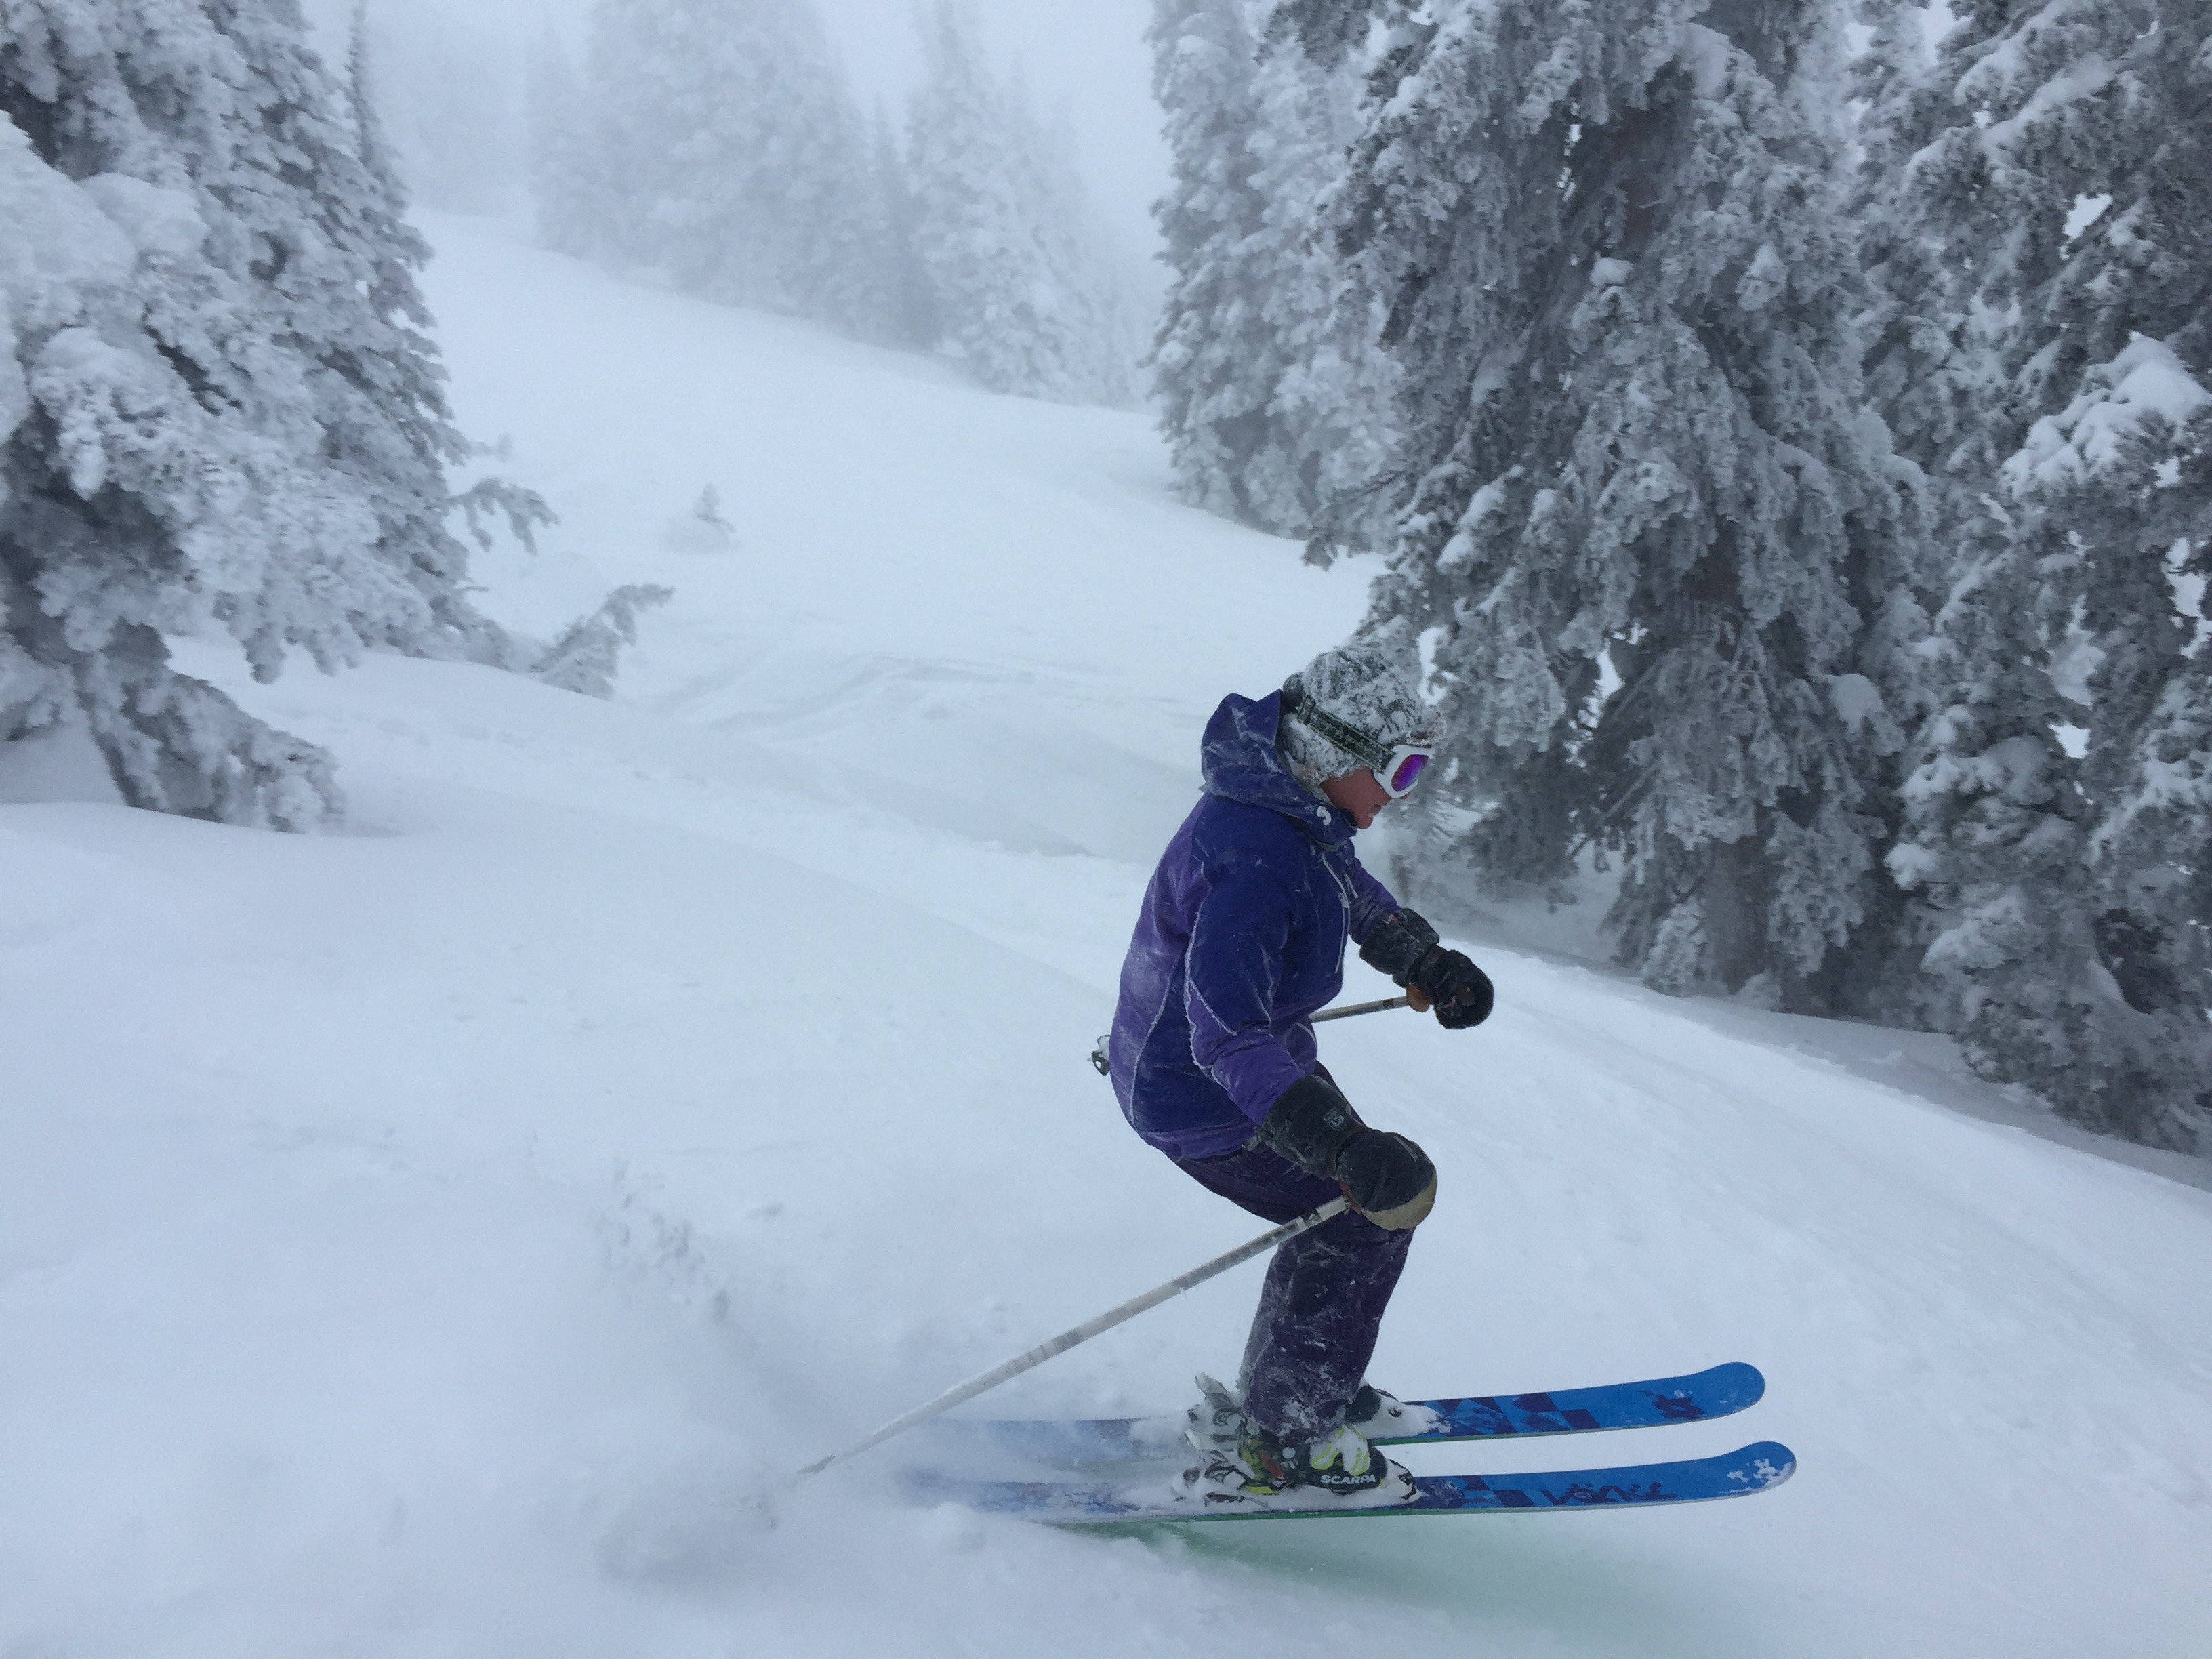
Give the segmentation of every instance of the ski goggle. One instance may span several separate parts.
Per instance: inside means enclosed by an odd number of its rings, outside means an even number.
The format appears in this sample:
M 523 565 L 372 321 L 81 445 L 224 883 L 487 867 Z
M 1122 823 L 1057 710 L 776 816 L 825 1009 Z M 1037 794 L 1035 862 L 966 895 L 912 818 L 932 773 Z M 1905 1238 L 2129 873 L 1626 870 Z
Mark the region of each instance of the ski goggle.
M 1303 698 L 1288 710 L 1289 715 L 1368 765 L 1374 777 L 1393 800 L 1404 798 L 1415 787 L 1435 752 L 1431 744 L 1406 744 L 1386 747 L 1376 738 L 1315 706 L 1310 698 Z
M 1398 745 L 1391 750 L 1385 768 L 1374 769 L 1373 775 L 1392 799 L 1401 799 L 1413 789 L 1432 757 L 1432 750 L 1421 745 Z

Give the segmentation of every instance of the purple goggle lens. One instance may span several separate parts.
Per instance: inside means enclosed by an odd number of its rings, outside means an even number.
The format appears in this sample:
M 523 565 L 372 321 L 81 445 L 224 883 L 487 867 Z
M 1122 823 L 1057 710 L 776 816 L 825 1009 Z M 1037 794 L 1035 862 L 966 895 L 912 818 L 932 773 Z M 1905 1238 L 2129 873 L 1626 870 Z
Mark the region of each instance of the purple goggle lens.
M 1395 752 L 1388 771 L 1381 776 L 1386 791 L 1394 799 L 1404 796 L 1414 787 L 1431 757 L 1428 750 L 1402 748 Z

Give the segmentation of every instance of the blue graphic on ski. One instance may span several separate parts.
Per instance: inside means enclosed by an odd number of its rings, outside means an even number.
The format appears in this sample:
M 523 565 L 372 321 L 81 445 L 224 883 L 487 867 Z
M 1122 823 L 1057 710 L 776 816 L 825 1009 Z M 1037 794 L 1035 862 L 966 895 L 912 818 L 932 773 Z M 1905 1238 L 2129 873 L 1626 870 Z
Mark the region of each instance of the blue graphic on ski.
M 1761 1441 L 1725 1455 L 1691 1461 L 1552 1473 L 1417 1477 L 1418 1498 L 1403 1505 L 1366 1507 L 1317 1498 L 1310 1507 L 1267 1507 L 1261 1502 L 1218 1495 L 1182 1499 L 1172 1481 L 1073 1483 L 969 1480 L 929 1472 L 909 1472 L 901 1481 L 909 1498 L 923 1503 L 951 1503 L 1058 1525 L 1079 1526 L 1237 1520 L 1345 1519 L 1478 1512 L 1513 1512 L 1692 1503 L 1740 1497 L 1770 1490 L 1790 1478 L 1795 1468 L 1795 1455 L 1782 1443 Z
M 1407 1432 L 1374 1434 L 1377 1444 L 1429 1443 L 1497 1437 L 1561 1435 L 1708 1420 L 1741 1412 L 1760 1400 L 1765 1386 L 1760 1372 L 1749 1364 L 1730 1363 L 1686 1376 L 1567 1390 L 1407 1402 Z M 941 1420 L 927 1429 L 934 1442 L 984 1445 L 1003 1453 L 1046 1465 L 1080 1468 L 1094 1464 L 1146 1462 L 1183 1455 L 1189 1449 L 1182 1437 L 1186 1419 L 1176 1417 L 1054 1420 Z

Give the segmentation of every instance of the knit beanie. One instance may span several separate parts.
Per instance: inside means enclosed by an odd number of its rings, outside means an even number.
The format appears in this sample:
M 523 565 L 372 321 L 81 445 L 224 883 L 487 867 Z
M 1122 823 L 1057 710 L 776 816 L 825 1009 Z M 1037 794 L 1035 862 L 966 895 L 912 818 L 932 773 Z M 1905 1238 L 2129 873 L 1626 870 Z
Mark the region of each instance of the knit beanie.
M 1413 679 L 1379 647 L 1360 641 L 1322 652 L 1283 685 L 1284 715 L 1279 725 L 1278 748 L 1295 778 L 1317 797 L 1322 784 L 1374 763 L 1374 757 L 1353 752 L 1320 730 L 1301 712 L 1319 709 L 1326 723 L 1342 722 L 1385 751 L 1402 744 L 1435 743 L 1443 736 L 1437 713 L 1422 699 Z

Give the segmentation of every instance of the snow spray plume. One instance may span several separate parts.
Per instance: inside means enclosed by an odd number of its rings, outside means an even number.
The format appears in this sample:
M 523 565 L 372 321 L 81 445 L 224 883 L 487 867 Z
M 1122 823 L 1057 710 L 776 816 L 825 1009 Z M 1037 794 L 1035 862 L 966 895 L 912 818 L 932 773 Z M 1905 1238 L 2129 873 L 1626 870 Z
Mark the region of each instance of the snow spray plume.
M 793 1481 L 801 1480 L 854 1456 L 994 1387 L 1205 1281 L 1330 1219 L 1346 1210 L 1347 1200 L 1340 1197 L 1239 1247 L 959 1384 L 888 1423 L 848 1449 L 821 1458 L 793 1474 Z

